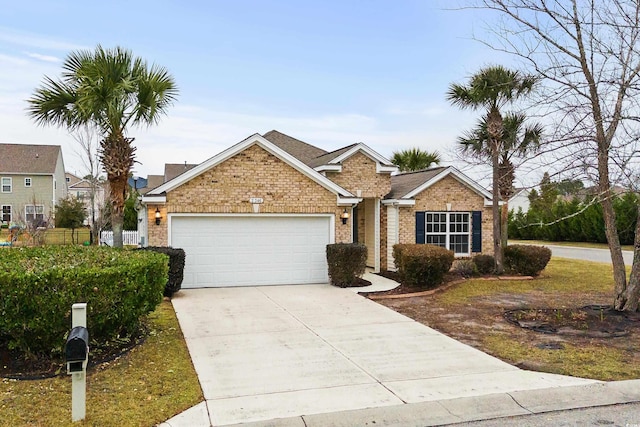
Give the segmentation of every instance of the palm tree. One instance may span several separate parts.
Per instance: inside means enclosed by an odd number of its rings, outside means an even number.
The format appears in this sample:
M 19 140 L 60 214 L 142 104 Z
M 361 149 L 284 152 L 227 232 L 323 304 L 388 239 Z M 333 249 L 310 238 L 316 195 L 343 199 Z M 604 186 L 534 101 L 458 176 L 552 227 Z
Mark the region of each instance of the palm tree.
M 500 275 L 504 270 L 503 260 L 504 256 L 501 235 L 501 224 L 499 203 L 500 197 L 499 181 L 500 171 L 500 156 L 503 150 L 504 140 L 504 129 L 501 109 L 506 105 L 521 97 L 530 93 L 536 81 L 533 76 L 525 75 L 501 66 L 490 66 L 482 69 L 476 74 L 472 76 L 467 85 L 451 84 L 447 93 L 447 98 L 452 104 L 462 109 L 485 110 L 487 141 L 491 159 L 493 177 L 492 181 L 493 205 L 493 229 L 494 255 L 496 263 L 496 272 Z
M 415 171 L 429 168 L 432 164 L 439 164 L 441 160 L 438 151 L 430 152 L 424 151 L 418 148 L 414 148 L 394 152 L 391 161 L 391 162 L 398 167 L 401 172 Z
M 513 184 L 515 177 L 514 157 L 522 158 L 539 149 L 544 127 L 538 123 L 526 125 L 526 114 L 510 112 L 504 115 L 503 124 L 502 152 L 500 153 L 498 185 L 500 194 L 503 200 L 501 211 L 501 236 L 503 248 L 507 245 L 508 236 L 507 231 L 508 209 L 508 201 L 514 191 Z M 491 159 L 491 154 L 486 119 L 479 120 L 476 127 L 471 131 L 467 132 L 458 139 L 462 153 L 483 161 Z
M 70 53 L 63 63 L 62 79 L 54 80 L 45 76 L 44 82 L 29 100 L 28 114 L 40 125 L 54 125 L 74 130 L 88 124 L 95 125 L 101 132 L 99 155 L 109 183 L 112 227 L 114 234 L 114 246 L 122 248 L 122 232 L 124 205 L 126 195 L 127 179 L 135 160 L 135 148 L 132 144 L 134 138 L 126 137 L 129 126 L 156 124 L 176 98 L 178 91 L 173 78 L 166 69 L 155 65 L 149 67 L 145 61 L 124 48 L 104 49 L 99 44 L 94 51 L 77 51 Z

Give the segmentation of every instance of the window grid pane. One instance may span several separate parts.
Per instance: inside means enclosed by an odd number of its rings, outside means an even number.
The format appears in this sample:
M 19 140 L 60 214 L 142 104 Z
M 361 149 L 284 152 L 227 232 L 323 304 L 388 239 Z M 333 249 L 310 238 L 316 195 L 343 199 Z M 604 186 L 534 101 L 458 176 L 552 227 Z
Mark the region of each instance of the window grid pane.
M 468 255 L 470 252 L 470 213 L 466 212 L 429 212 L 425 214 L 425 243 L 444 247 L 452 251 L 457 255 Z

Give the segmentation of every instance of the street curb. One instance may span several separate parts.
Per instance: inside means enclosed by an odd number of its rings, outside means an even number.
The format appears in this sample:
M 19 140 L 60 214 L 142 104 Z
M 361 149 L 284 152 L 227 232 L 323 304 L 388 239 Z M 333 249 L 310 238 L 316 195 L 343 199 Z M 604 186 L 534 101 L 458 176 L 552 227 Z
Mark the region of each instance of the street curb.
M 350 427 L 354 425 L 384 427 L 416 427 L 444 425 L 509 417 L 593 407 L 640 402 L 640 379 L 623 381 L 595 383 L 585 385 L 557 387 L 486 395 L 372 408 L 317 414 L 247 423 L 227 425 L 227 427 L 237 426 L 250 427 L 323 427 L 329 425 L 336 427 Z

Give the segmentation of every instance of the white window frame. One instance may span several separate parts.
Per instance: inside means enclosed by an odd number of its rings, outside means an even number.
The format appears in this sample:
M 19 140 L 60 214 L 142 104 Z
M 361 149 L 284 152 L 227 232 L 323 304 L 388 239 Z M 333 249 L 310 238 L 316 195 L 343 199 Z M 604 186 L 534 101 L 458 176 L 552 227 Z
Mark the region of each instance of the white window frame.
M 12 193 L 13 184 L 12 182 L 12 178 L 10 177 L 2 177 L 0 181 L 1 191 L 3 193 Z M 8 186 L 8 190 L 5 190 L 5 186 Z M 5 182 L 9 182 L 6 185 Z
M 12 217 L 13 212 L 12 211 L 12 205 L 1 205 L 0 208 L 0 223 L 7 223 L 7 224 L 11 223 L 13 218 Z M 5 212 L 5 208 L 8 208 L 8 214 L 9 218 L 8 221 L 4 221 Z
M 30 177 L 25 177 L 24 180 L 24 186 L 28 188 L 31 187 L 32 187 L 32 178 Z
M 34 222 L 38 220 L 38 215 L 41 215 L 41 221 L 44 221 L 44 205 L 35 205 L 31 204 L 33 205 L 25 205 L 25 221 L 30 222 Z M 33 208 L 33 212 L 29 213 L 30 208 Z M 33 217 L 30 221 L 29 216 L 30 215 L 34 216 Z
M 471 255 L 472 233 L 472 213 L 465 211 L 427 211 L 425 214 L 425 243 L 432 244 L 443 247 L 449 250 L 456 244 L 451 242 L 452 238 L 457 236 L 466 237 L 467 252 L 454 252 L 455 257 L 467 257 Z M 444 237 L 444 246 L 441 241 L 433 243 L 433 240 L 428 238 L 432 236 Z M 466 221 L 458 221 L 457 215 L 466 216 Z M 442 221 L 442 216 L 444 216 L 445 222 Z M 459 230 L 451 230 L 456 227 Z M 438 218 L 433 218 L 436 214 Z M 429 221 L 430 215 L 432 220 Z M 464 230 L 466 224 L 466 232 Z

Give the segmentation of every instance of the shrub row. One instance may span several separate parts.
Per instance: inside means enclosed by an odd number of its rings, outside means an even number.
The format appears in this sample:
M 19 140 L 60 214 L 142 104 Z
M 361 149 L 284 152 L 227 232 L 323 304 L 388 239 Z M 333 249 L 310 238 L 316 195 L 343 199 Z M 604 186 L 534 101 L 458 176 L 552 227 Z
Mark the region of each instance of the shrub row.
M 181 285 L 183 281 L 185 261 L 186 255 L 184 250 L 180 248 L 164 247 L 150 246 L 141 249 L 149 250 L 167 255 L 169 257 L 168 272 L 168 280 L 165 286 L 164 292 L 164 296 L 169 297 L 181 289 Z
M 62 352 L 64 339 L 71 326 L 70 311 L 73 303 L 84 302 L 88 303 L 87 324 L 92 342 L 103 342 L 130 335 L 138 328 L 140 317 L 153 311 L 162 300 L 163 289 L 167 281 L 168 264 L 166 256 L 149 251 L 130 251 L 103 247 L 47 246 L 4 249 L 0 261 L 0 343 L 28 355 Z
M 508 223 L 508 237 L 516 239 L 558 241 L 593 242 L 606 243 L 606 237 L 604 231 L 604 223 L 602 207 L 598 204 L 587 204 L 576 199 L 569 201 L 560 199 L 547 206 L 533 203 L 528 212 L 516 212 L 510 211 Z M 633 193 L 627 193 L 623 196 L 614 198 L 613 205 L 616 216 L 616 226 L 621 244 L 633 245 L 635 236 L 635 225 L 637 220 L 639 197 Z M 560 218 L 566 218 L 561 221 L 555 222 Z
M 435 287 L 443 282 L 444 276 L 451 268 L 454 258 L 453 252 L 439 246 L 424 244 L 398 244 L 393 247 L 394 262 L 400 277 L 401 283 L 406 286 L 417 288 L 431 288 Z
M 522 245 L 510 245 L 505 248 L 504 253 L 505 270 L 508 272 L 530 276 L 537 276 L 546 266 L 550 260 L 552 254 L 550 249 L 542 246 Z
M 338 243 L 327 245 L 326 250 L 329 277 L 332 285 L 340 287 L 348 287 L 356 285 L 357 279 L 363 276 L 366 267 L 367 249 L 365 245 L 354 243 Z

